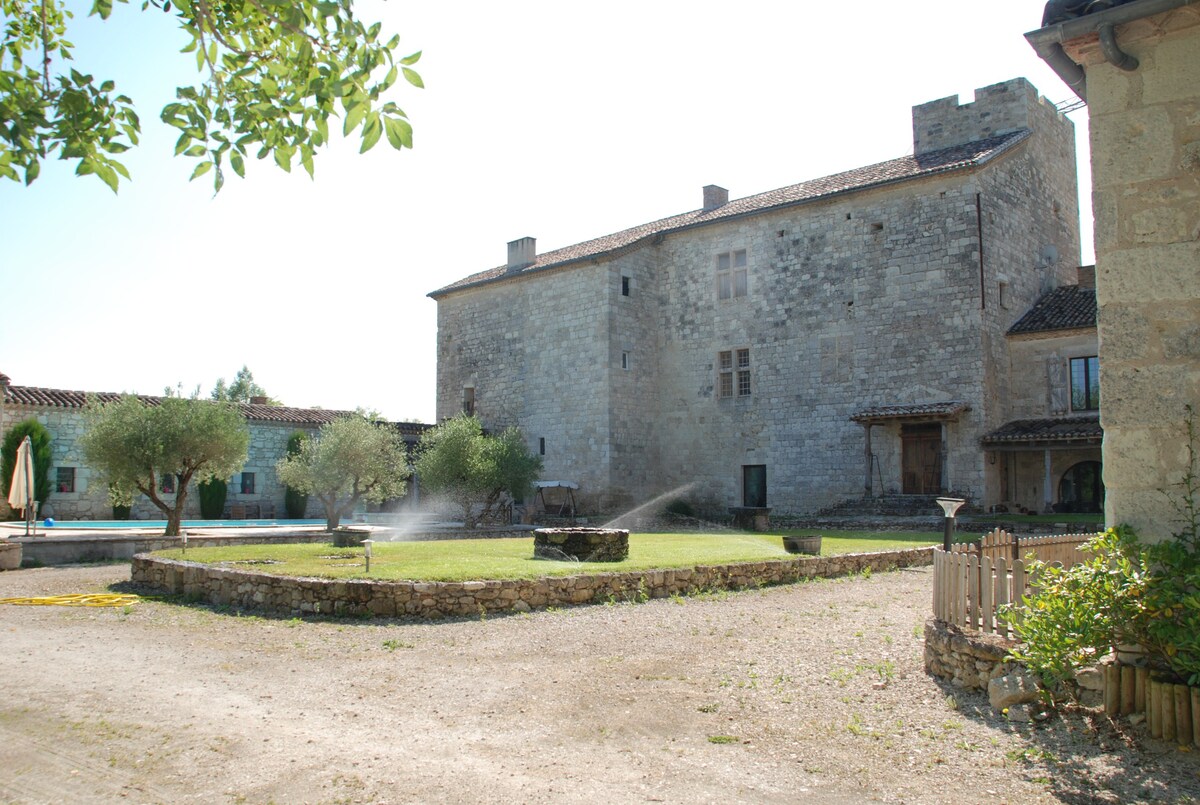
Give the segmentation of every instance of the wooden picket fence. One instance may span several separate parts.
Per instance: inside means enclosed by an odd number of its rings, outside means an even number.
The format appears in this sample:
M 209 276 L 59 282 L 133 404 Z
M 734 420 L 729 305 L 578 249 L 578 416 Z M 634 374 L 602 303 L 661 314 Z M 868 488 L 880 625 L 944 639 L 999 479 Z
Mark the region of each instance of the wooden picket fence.
M 976 543 L 954 545 L 948 552 L 936 547 L 934 553 L 933 614 L 937 619 L 964 629 L 1009 637 L 1008 625 L 996 618 L 1000 608 L 1010 603 L 1019 602 L 1035 582 L 1026 571 L 1028 557 L 1068 566 L 1084 559 L 1077 547 L 1095 535 L 1083 534 L 1049 537 L 1020 538 L 997 528 Z

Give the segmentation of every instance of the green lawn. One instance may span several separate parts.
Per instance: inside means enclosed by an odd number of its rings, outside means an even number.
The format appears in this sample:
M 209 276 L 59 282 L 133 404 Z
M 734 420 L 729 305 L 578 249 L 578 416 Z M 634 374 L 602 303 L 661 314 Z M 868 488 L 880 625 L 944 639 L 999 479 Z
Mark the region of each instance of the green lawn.
M 978 515 L 971 515 L 968 521 L 982 524 L 1001 523 L 1015 523 L 1046 524 L 1061 523 L 1094 525 L 1098 529 L 1103 527 L 1104 518 L 1103 514 L 1095 513 L 1070 513 L 1027 515 L 1000 513 L 1002 514 Z
M 687 567 L 788 558 L 792 556 L 783 549 L 781 536 L 732 532 L 716 534 L 630 534 L 630 558 L 622 562 L 584 564 L 533 559 L 532 553 L 533 537 L 415 542 L 377 542 L 373 547 L 370 578 L 451 581 L 529 578 L 570 575 L 580 573 Z M 283 575 L 335 578 L 365 578 L 362 548 L 340 548 L 319 544 L 253 545 L 189 549 L 186 560 Z M 823 555 L 890 550 L 935 544 L 940 538 L 936 534 L 821 531 Z M 158 551 L 158 555 L 174 559 L 184 558 L 181 550 Z M 800 530 L 786 534 L 813 534 L 813 530 Z

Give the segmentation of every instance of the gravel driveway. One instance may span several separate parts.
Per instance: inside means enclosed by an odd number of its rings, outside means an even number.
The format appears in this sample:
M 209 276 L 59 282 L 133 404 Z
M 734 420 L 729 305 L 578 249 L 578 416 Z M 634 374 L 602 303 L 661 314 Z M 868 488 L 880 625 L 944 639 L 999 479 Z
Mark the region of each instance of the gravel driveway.
M 444 622 L 285 620 L 151 601 L 123 609 L 0 606 L 0 800 L 7 802 L 614 802 L 729 803 L 860 802 L 965 803 L 1198 801 L 1200 764 L 1195 756 L 1076 713 L 1035 726 L 1010 724 L 991 715 L 984 696 L 951 689 L 922 672 L 922 638 L 932 574 L 925 568 L 737 593 Z M 99 591 L 128 580 L 128 565 L 107 565 L 0 572 L 0 597 Z

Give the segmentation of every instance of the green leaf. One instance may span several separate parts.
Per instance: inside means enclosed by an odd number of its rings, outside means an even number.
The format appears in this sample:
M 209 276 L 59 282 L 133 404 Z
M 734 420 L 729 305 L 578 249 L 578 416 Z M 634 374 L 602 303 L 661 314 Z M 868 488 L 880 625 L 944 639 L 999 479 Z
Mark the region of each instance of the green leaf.
M 95 168 L 96 175 L 116 194 L 118 191 L 118 178 L 115 170 L 109 166 L 104 164 L 97 164 Z
M 107 20 L 111 14 L 113 7 L 112 0 L 94 0 L 93 5 L 88 16 L 97 15 L 102 19 Z
M 204 145 L 198 144 L 185 150 L 184 155 L 191 157 L 198 157 L 203 156 L 208 152 Z
M 206 161 L 197 164 L 189 180 L 192 181 L 208 172 L 213 166 L 211 162 Z
M 107 80 L 102 83 L 100 88 L 100 92 L 105 93 L 111 92 L 115 87 L 115 83 L 111 80 Z
M 240 153 L 233 151 L 230 155 L 230 163 L 234 171 L 239 177 L 244 178 L 244 160 Z
M 27 187 L 30 184 L 37 178 L 40 173 L 40 162 L 35 159 L 28 164 L 25 169 L 25 178 L 24 182 Z
M 310 177 L 310 179 L 314 178 L 313 152 L 310 148 L 304 147 L 301 150 L 301 162 L 304 168 Z
M 291 169 L 291 153 L 280 146 L 274 150 L 274 157 L 277 165 L 285 171 L 290 173 Z
M 417 63 L 421 57 L 422 52 L 418 51 L 402 59 L 400 63 L 403 65 L 411 65 Z
M 389 142 L 395 149 L 400 150 L 405 147 L 412 148 L 412 130 L 410 125 L 402 119 L 389 117 L 384 119 L 384 123 L 387 136 Z
M 409 83 L 414 86 L 420 88 L 424 88 L 423 81 L 418 73 L 406 67 L 402 69 L 404 76 Z
M 360 149 L 360 153 L 365 153 L 371 149 L 379 140 L 383 132 L 383 127 L 380 122 L 378 113 L 371 113 L 368 117 L 365 124 L 363 132 L 363 141 Z
M 347 136 L 364 120 L 370 106 L 363 102 L 353 103 L 347 111 L 343 129 L 343 135 Z

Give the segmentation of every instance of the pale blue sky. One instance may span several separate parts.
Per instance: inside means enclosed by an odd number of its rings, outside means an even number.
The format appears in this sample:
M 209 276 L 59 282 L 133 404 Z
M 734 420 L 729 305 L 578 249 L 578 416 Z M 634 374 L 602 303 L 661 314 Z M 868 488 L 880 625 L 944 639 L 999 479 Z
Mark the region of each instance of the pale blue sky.
M 397 85 L 391 96 L 410 114 L 417 148 L 399 154 L 384 143 L 360 158 L 356 142 L 336 143 L 316 157 L 316 180 L 257 161 L 214 198 L 207 177 L 188 184 L 194 161 L 171 156 L 175 134 L 157 120 L 177 85 L 195 80 L 194 59 L 176 52 L 184 43 L 165 14 L 120 5 L 107 23 L 87 19 L 82 1 L 74 32 L 77 69 L 113 80 L 136 101 L 143 124 L 142 146 L 125 155 L 133 178 L 116 197 L 95 178 L 75 178 L 69 163 L 50 162 L 32 187 L 0 183 L 0 369 L 20 385 L 158 394 L 166 385 L 208 389 L 246 363 L 269 392 L 290 405 L 374 409 L 393 419 L 434 419 L 436 306 L 426 293 L 505 260 L 507 240 L 533 235 L 542 252 L 699 207 L 702 185 L 721 184 L 735 198 L 911 153 L 910 106 L 953 94 L 968 102 L 975 88 L 1024 75 L 1053 102 L 1073 97 L 1021 38 L 1040 24 L 1043 0 L 817 3 L 618 1 L 589 5 L 549 2 L 400 2 L 355 4 L 363 18 L 383 20 L 385 35 L 400 33 L 403 47 L 421 51 L 425 91 Z M 1085 110 L 1072 114 L 1080 147 L 1085 263 L 1092 260 Z

